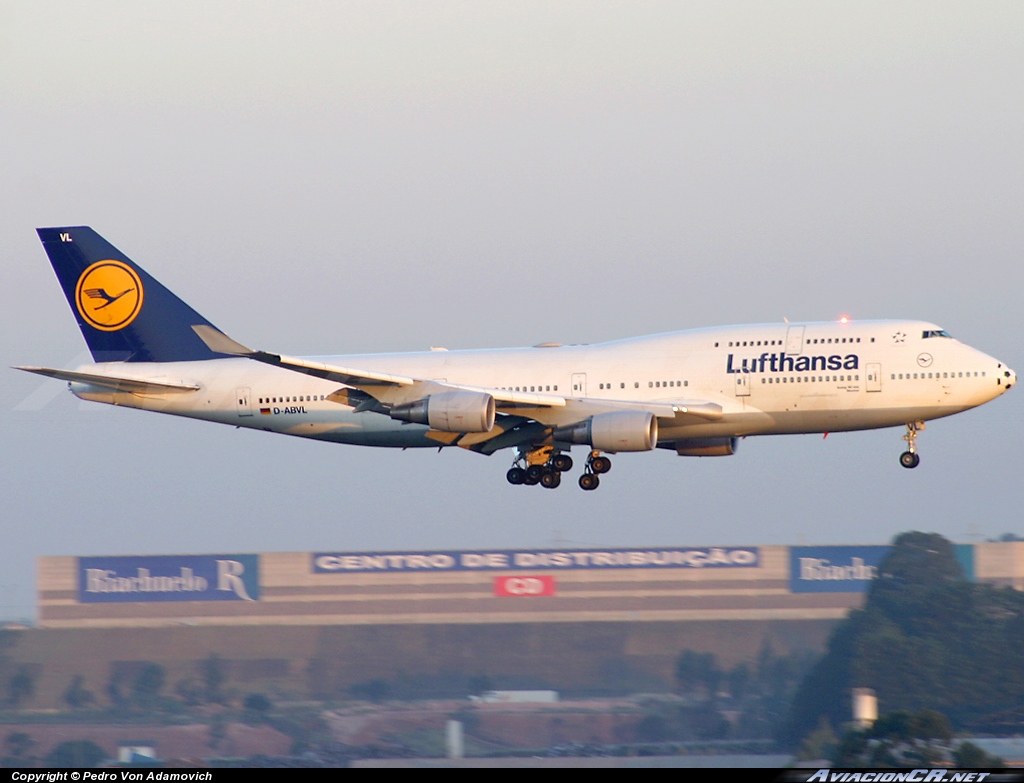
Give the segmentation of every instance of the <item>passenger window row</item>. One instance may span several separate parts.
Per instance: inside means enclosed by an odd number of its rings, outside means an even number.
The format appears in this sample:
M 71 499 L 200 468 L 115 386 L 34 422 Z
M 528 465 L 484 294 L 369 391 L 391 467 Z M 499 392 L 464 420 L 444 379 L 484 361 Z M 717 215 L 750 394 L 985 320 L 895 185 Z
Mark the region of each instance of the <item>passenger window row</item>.
M 736 347 L 747 347 L 776 346 L 780 347 L 784 345 L 784 340 L 747 340 L 743 341 L 737 340 L 728 342 L 727 346 L 731 348 Z M 858 337 L 837 337 L 833 338 L 809 338 L 805 339 L 805 344 L 834 344 L 861 343 L 862 338 Z M 718 348 L 721 343 L 715 342 L 714 347 Z M 870 342 L 875 342 L 875 338 L 871 337 Z M 926 333 L 927 336 L 932 333 Z
M 769 377 L 768 378 L 762 377 L 761 380 L 762 384 L 783 383 L 798 383 L 827 382 L 840 382 L 859 381 L 859 374 L 855 375 L 823 376 L 794 376 L 777 378 Z
M 966 372 L 920 373 L 901 373 L 891 374 L 891 379 L 893 380 L 934 378 L 938 379 L 945 378 L 980 377 L 987 377 L 984 371 L 981 372 L 973 371 L 973 377 L 971 372 Z

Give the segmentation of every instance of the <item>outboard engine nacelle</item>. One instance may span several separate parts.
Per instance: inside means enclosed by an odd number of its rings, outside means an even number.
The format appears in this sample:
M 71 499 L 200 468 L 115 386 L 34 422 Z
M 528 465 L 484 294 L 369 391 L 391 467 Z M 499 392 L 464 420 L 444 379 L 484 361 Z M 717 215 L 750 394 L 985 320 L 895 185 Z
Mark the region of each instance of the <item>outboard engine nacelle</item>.
M 496 409 L 494 397 L 484 392 L 458 391 L 450 391 L 431 395 L 421 400 L 396 406 L 392 408 L 389 414 L 392 419 L 428 425 L 431 429 L 448 432 L 489 432 L 495 424 Z
M 658 425 L 656 417 L 651 413 L 643 411 L 618 411 L 598 414 L 585 421 L 563 428 L 556 429 L 553 436 L 556 441 L 590 445 L 597 450 L 610 452 L 645 451 L 655 449 L 658 441 Z
M 674 442 L 674 446 L 678 455 L 685 456 L 709 457 L 714 456 L 730 456 L 736 453 L 739 439 L 735 437 L 714 437 L 712 438 L 703 438 L 681 439 Z

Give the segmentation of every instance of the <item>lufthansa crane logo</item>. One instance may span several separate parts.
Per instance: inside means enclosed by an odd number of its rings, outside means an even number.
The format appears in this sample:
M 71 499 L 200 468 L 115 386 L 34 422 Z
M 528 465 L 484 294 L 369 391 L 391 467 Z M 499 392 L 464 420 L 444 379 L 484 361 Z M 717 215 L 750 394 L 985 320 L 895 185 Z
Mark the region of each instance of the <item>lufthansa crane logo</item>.
M 143 287 L 139 275 L 126 263 L 116 260 L 103 260 L 90 265 L 79 278 L 76 289 L 76 302 L 79 313 L 90 326 L 103 331 L 117 331 L 129 325 L 139 315 L 143 302 Z

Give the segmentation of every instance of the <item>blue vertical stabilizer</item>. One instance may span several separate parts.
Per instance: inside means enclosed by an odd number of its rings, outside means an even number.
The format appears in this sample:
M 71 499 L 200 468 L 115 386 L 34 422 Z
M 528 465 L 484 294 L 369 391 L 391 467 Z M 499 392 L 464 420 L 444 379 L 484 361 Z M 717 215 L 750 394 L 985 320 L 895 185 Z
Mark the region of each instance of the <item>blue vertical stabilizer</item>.
M 37 231 L 95 361 L 164 362 L 206 360 L 224 356 L 210 350 L 192 329 L 193 325 L 213 325 L 89 227 L 65 227 L 61 228 L 41 228 Z

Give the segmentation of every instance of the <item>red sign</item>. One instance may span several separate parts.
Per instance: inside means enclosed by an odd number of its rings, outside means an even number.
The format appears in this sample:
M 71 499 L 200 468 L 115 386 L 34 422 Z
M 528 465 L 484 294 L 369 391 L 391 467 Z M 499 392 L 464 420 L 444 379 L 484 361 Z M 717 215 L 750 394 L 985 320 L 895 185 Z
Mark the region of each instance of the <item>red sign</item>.
M 556 582 L 555 577 L 548 575 L 539 575 L 537 576 L 503 576 L 494 578 L 494 594 L 498 597 L 521 597 L 554 596 L 556 592 Z

